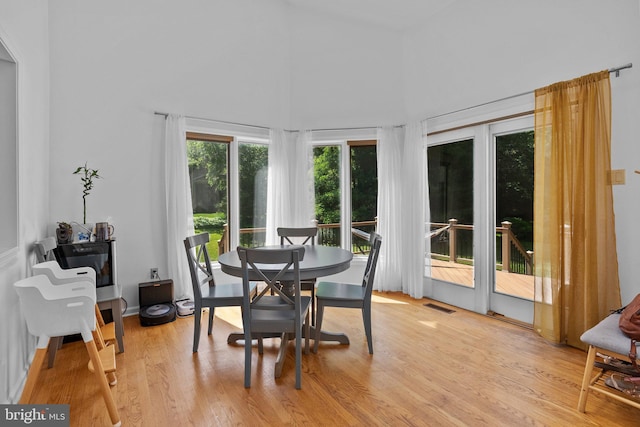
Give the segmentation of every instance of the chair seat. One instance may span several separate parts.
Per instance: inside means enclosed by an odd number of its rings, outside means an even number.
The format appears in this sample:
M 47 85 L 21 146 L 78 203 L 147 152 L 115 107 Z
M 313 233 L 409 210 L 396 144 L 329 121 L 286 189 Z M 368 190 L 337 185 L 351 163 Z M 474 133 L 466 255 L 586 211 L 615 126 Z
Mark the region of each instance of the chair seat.
M 640 403 L 632 396 L 610 388 L 610 373 L 619 371 L 627 375 L 638 376 L 631 366 L 629 355 L 630 351 L 631 341 L 619 328 L 619 321 L 621 314 L 613 313 L 582 334 L 581 341 L 589 345 L 578 405 L 578 411 L 585 413 L 587 399 L 590 391 L 595 391 L 616 400 L 640 409 Z
M 252 310 L 252 326 L 251 328 L 252 332 L 268 332 L 281 331 L 284 329 L 291 329 L 284 332 L 294 332 L 296 328 L 285 328 L 288 324 L 292 326 L 292 322 L 295 318 L 295 312 L 292 310 L 261 310 Z M 264 295 L 253 307 L 262 305 L 269 306 L 277 305 L 289 306 L 280 296 L 269 296 Z M 300 310 L 302 319 L 309 309 L 311 301 L 311 297 L 306 296 L 302 296 Z M 265 327 L 262 325 L 270 325 Z
M 630 339 L 620 330 L 619 325 L 620 313 L 613 313 L 601 321 L 595 326 L 583 333 L 581 337 L 581 341 L 592 346 L 604 349 L 625 355 L 629 354 L 630 346 Z
M 240 300 L 233 305 L 240 305 L 243 295 L 243 287 L 242 283 L 233 283 L 231 284 L 217 284 L 213 287 L 205 286 L 201 287 L 202 293 L 202 298 L 206 299 L 210 298 L 218 301 L 225 299 L 236 300 Z M 256 283 L 252 281 L 250 290 L 252 291 L 256 288 Z
M 365 295 L 365 288 L 359 285 L 333 282 L 325 282 L 323 281 L 318 284 L 316 291 L 316 297 L 319 299 L 332 299 L 341 300 L 360 301 L 364 299 Z

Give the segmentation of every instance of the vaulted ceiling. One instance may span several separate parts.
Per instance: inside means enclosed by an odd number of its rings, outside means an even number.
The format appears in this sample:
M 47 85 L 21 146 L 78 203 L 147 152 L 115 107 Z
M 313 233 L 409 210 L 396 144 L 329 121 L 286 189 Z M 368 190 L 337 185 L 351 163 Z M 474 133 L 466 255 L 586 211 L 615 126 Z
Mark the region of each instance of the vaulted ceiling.
M 431 18 L 439 12 L 459 0 L 286 0 L 290 5 L 318 12 L 323 12 L 330 15 L 339 16 L 343 18 L 382 26 L 393 30 L 404 31 L 416 26 Z

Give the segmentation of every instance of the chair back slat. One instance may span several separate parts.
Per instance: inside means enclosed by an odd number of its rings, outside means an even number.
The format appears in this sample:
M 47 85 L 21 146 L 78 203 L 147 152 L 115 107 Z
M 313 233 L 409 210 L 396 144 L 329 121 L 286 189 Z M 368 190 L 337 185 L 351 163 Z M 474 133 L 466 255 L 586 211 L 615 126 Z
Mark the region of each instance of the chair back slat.
M 215 282 L 208 250 L 206 246 L 209 241 L 209 233 L 202 233 L 197 235 L 187 237 L 184 241 L 185 248 L 188 261 L 194 296 L 195 301 L 199 301 L 202 297 L 201 286 L 206 284 L 210 287 L 215 286 Z
M 301 245 L 315 245 L 316 236 L 318 231 L 316 227 L 300 227 L 296 228 L 282 227 L 277 227 L 277 233 L 280 238 L 280 244 Z
M 264 282 L 265 286 L 251 302 L 254 307 L 260 303 L 259 309 L 268 310 L 275 310 L 292 309 L 295 304 L 299 304 L 300 290 L 299 262 L 304 258 L 304 246 L 293 246 L 288 248 L 278 249 L 255 249 L 243 247 L 237 248 L 242 267 L 244 292 L 249 292 L 250 280 L 258 280 Z M 284 291 L 281 285 L 281 280 L 283 276 L 291 271 L 293 269 L 294 280 L 286 283 L 293 283 L 293 296 Z M 268 291 L 273 291 L 273 294 L 278 296 L 287 304 L 264 304 L 261 300 Z M 265 267 L 269 267 L 269 271 L 265 271 Z M 271 268 L 276 265 L 276 269 Z
M 379 255 L 382 239 L 380 235 L 372 231 L 370 238 L 371 248 L 368 258 L 363 277 L 362 285 L 365 289 L 366 298 L 369 298 L 372 292 L 373 284 L 375 276 L 376 267 Z

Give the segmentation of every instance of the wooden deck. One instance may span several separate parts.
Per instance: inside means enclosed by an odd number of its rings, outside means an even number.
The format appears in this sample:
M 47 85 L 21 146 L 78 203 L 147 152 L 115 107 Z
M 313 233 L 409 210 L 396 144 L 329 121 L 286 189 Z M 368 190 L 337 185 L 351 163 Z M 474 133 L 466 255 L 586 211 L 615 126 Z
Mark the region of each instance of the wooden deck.
M 502 293 L 532 300 L 534 295 L 534 276 L 500 271 L 496 271 L 496 291 Z M 432 259 L 432 277 L 437 279 L 470 287 L 473 287 L 473 266 L 450 262 Z

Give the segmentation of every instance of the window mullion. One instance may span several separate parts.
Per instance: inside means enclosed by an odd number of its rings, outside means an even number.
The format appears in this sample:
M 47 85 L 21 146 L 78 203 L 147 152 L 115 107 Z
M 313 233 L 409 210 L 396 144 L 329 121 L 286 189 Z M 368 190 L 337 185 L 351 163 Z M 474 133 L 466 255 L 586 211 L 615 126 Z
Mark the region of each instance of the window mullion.
M 228 196 L 229 212 L 228 211 L 229 218 L 230 248 L 234 248 L 238 246 L 240 241 L 239 234 L 239 225 L 240 221 L 239 208 L 239 144 L 238 140 L 235 136 L 230 144 L 229 157 L 229 169 L 228 173 L 229 185 L 228 184 L 229 192 Z
M 341 222 L 343 225 L 341 228 L 341 245 L 343 249 L 351 250 L 351 226 L 351 209 L 352 205 L 351 200 L 351 167 L 350 163 L 351 159 L 350 152 L 350 148 L 347 143 L 347 141 L 341 141 L 341 170 L 340 177 L 341 199 Z

